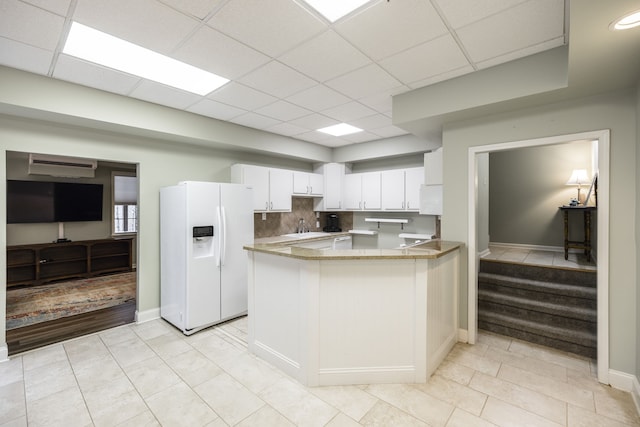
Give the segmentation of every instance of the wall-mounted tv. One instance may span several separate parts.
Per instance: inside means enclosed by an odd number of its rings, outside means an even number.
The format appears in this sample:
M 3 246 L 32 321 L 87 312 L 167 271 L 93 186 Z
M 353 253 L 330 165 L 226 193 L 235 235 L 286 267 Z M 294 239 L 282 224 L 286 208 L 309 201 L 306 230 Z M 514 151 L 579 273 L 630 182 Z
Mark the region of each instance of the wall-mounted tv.
M 102 221 L 103 195 L 103 184 L 69 183 L 33 181 L 7 180 L 7 224 L 30 223 L 63 222 L 94 221 Z

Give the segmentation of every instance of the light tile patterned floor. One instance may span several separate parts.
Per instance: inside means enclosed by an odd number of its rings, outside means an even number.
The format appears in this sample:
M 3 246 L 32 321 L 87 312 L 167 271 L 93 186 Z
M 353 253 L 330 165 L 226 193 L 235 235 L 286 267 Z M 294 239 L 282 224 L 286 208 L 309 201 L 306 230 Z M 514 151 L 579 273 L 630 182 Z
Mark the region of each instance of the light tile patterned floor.
M 592 259 L 588 262 L 585 255 L 573 252 L 570 252 L 566 261 L 564 258 L 564 252 L 527 249 L 496 244 L 491 244 L 489 247 L 490 253 L 482 258 L 487 259 L 491 259 L 503 261 L 546 266 L 551 266 L 567 268 L 593 270 L 597 269 L 596 262 Z
M 7 426 L 233 426 L 449 426 L 640 426 L 640 419 L 630 395 L 599 384 L 594 378 L 595 366 L 590 360 L 493 334 L 481 333 L 477 345 L 457 344 L 427 384 L 393 384 L 306 388 L 248 353 L 246 347 L 247 317 L 187 337 L 162 320 L 124 326 L 18 355 L 0 365 L 0 426 Z

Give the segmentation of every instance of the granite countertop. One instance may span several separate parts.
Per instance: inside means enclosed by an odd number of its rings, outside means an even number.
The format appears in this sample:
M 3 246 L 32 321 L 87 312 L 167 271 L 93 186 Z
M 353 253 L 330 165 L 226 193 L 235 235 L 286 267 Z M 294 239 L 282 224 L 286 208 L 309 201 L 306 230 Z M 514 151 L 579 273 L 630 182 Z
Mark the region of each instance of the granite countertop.
M 244 246 L 245 250 L 265 253 L 275 255 L 308 260 L 338 260 L 361 259 L 436 259 L 459 248 L 462 243 L 437 240 L 433 240 L 406 248 L 390 249 L 344 249 L 340 250 L 328 249 L 313 249 L 296 247 L 295 242 L 308 242 L 314 240 L 321 240 L 350 234 L 348 233 L 332 233 L 328 236 L 321 236 L 308 239 L 289 239 L 285 236 L 258 239 L 253 244 Z

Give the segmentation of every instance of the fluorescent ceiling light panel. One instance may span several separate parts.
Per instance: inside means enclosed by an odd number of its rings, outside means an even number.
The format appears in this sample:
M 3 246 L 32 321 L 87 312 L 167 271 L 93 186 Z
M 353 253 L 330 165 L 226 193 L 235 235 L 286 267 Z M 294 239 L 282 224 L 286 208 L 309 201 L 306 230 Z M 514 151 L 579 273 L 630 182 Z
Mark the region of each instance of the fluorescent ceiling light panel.
M 371 2 L 373 0 L 303 0 L 332 23 L 362 6 L 367 3 Z
M 341 123 L 339 124 L 319 129 L 317 131 L 321 132 L 335 136 L 342 136 L 360 132 L 363 130 L 345 123 Z
M 78 23 L 73 21 L 63 52 L 64 53 L 88 61 L 173 87 L 204 96 L 228 82 L 229 80 L 211 73 L 126 41 Z

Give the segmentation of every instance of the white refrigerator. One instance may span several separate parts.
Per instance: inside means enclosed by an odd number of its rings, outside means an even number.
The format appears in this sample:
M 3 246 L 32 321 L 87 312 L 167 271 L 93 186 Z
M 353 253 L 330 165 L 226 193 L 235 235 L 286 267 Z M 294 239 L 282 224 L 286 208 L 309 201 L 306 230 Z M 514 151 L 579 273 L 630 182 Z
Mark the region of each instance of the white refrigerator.
M 188 181 L 173 186 L 162 188 L 160 194 L 161 317 L 188 335 L 215 324 L 247 313 L 248 257 L 243 249 L 243 245 L 252 243 L 254 233 L 252 199 L 252 189 L 246 185 Z

